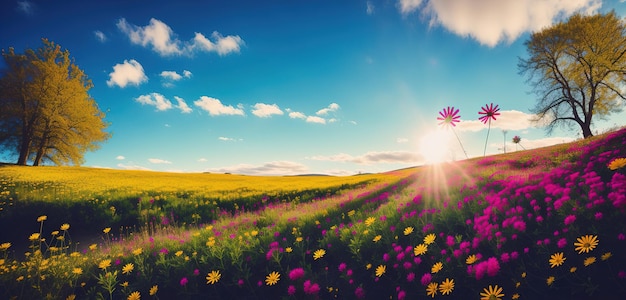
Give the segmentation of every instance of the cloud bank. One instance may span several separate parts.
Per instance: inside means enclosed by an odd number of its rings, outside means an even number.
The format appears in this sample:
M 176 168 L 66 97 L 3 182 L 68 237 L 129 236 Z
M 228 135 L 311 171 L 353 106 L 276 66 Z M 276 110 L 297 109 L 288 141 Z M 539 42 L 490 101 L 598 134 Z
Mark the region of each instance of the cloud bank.
M 512 1 L 492 0 L 398 0 L 398 7 L 401 13 L 405 16 L 417 11 L 428 20 L 431 26 L 439 25 L 460 36 L 473 38 L 482 44 L 492 47 L 503 41 L 509 43 L 517 39 L 522 33 L 536 31 L 552 24 L 577 12 L 581 12 L 587 14 L 596 12 L 602 5 L 602 0 L 516 0 Z
M 138 26 L 127 22 L 125 18 L 121 18 L 116 24 L 119 30 L 126 34 L 132 43 L 146 47 L 150 47 L 161 56 L 180 55 L 190 55 L 197 51 L 208 52 L 215 52 L 221 56 L 233 53 L 238 53 L 244 42 L 239 36 L 224 36 L 215 30 L 211 35 L 211 39 L 207 38 L 201 33 L 196 32 L 194 38 L 186 42 L 180 41 L 172 29 L 166 24 L 158 19 L 152 18 L 147 26 Z

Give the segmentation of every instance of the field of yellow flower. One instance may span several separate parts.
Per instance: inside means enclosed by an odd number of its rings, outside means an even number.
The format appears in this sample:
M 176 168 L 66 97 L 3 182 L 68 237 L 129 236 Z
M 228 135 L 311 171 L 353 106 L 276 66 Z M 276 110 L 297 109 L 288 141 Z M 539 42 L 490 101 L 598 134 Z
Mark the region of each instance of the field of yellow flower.
M 19 235 L 13 240 L 3 233 L 0 243 L 0 299 L 337 299 L 626 299 L 626 194 L 626 129 L 582 141 L 558 146 L 385 173 L 350 177 L 261 177 L 226 175 L 150 173 L 76 168 L 35 168 L 0 167 L 2 209 L 0 215 L 3 229 L 12 224 Z M 75 236 L 89 227 L 91 240 L 81 245 Z

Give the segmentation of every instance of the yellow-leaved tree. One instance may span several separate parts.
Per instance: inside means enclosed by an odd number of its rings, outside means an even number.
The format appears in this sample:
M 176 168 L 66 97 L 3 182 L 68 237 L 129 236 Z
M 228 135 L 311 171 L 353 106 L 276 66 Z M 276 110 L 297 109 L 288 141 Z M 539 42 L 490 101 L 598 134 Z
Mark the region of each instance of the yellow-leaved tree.
M 575 14 L 566 21 L 558 23 L 532 34 L 526 45 L 529 57 L 525 60 L 520 58 L 519 67 L 521 73 L 528 75 L 534 91 L 539 98 L 533 112 L 537 114 L 539 120 L 546 121 L 548 131 L 552 130 L 556 124 L 579 125 L 584 138 L 593 136 L 591 128 L 593 116 L 605 117 L 613 112 L 620 111 L 626 101 L 624 85 L 626 77 L 626 23 L 613 12 L 605 14 L 585 15 Z
M 88 92 L 93 85 L 84 72 L 72 61 L 68 50 L 62 50 L 60 46 L 43 38 L 43 47 L 33 50 L 28 48 L 23 55 L 16 53 L 12 47 L 1 53 L 7 66 L 0 78 L 0 103 L 2 107 L 0 114 L 0 149 L 18 155 L 17 164 L 24 165 L 31 161 L 33 165 L 39 165 L 46 159 L 58 165 L 80 165 L 84 160 L 84 153 L 98 148 L 100 143 L 108 139 L 110 135 L 105 130 L 108 125 L 104 120 L 105 116 Z

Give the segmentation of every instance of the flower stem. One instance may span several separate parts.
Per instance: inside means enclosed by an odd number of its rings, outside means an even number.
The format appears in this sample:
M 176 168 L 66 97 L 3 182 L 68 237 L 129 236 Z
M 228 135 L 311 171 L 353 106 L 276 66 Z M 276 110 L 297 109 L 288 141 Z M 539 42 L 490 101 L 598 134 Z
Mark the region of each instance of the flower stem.
M 483 155 L 485 158 L 486 154 L 486 149 L 489 136 L 490 131 L 491 119 L 489 119 L 488 130 L 488 131 L 487 135 L 484 149 L 484 153 Z
M 454 130 L 454 128 L 452 128 L 452 130 L 455 135 L 455 136 L 457 139 L 466 157 L 467 160 L 468 158 L 468 156 L 458 136 Z

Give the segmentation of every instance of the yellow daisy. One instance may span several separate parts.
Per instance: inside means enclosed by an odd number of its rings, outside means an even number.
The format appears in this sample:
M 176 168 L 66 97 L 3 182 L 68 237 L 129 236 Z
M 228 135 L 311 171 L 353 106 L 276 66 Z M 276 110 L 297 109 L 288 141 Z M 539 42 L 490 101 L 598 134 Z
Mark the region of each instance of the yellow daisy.
M 131 263 L 127 263 L 129 264 L 124 265 L 122 269 L 122 274 L 129 274 L 133 271 L 134 267 L 135 266 Z
M 213 271 L 212 271 L 206 276 L 207 284 L 214 284 L 218 282 L 220 280 L 221 276 L 219 270 L 215 270 Z
M 369 227 L 371 225 L 375 222 L 375 218 L 373 217 L 369 217 L 364 221 L 365 225 Z
M 414 230 L 414 228 L 412 227 L 406 227 L 403 232 L 405 236 L 408 235 L 410 235 Z
M 424 237 L 424 244 L 428 245 L 432 244 L 435 240 L 436 239 L 436 235 L 433 233 L 431 233 Z
M 498 285 L 493 286 L 489 285 L 488 288 L 484 288 L 483 292 L 481 294 L 480 292 L 481 300 L 502 300 L 500 299 L 506 295 L 502 293 L 503 289 L 503 288 L 498 286 Z
M 415 245 L 414 252 L 415 256 L 417 256 L 425 254 L 427 252 L 428 248 L 425 244 L 420 244 L 416 246 Z
M 132 251 L 133 255 L 137 256 L 141 254 L 142 254 L 143 251 L 142 248 L 138 248 L 136 249 L 135 249 Z
M 547 278 L 546 282 L 548 286 L 552 285 L 555 280 L 555 277 L 553 276 L 551 276 Z
M 601 260 L 604 261 L 608 260 L 611 256 L 612 258 L 612 254 L 611 252 L 607 252 L 605 253 L 601 256 Z
M 438 285 L 439 284 L 435 282 L 431 282 L 427 287 L 426 289 L 427 295 L 432 297 L 434 298 L 437 293 Z
M 616 159 L 615 159 L 608 164 L 608 168 L 611 170 L 616 170 L 622 168 L 626 166 L 626 158 L 618 158 Z
M 596 257 L 589 257 L 585 259 L 583 263 L 585 265 L 583 266 L 588 266 L 596 262 Z
M 599 241 L 595 235 L 587 235 L 577 238 L 577 242 L 574 243 L 575 249 L 580 254 L 584 252 L 587 253 L 592 250 L 598 245 Z
M 467 265 L 471 265 L 475 263 L 478 260 L 476 255 L 473 254 L 469 256 L 466 259 L 466 263 Z
M 265 281 L 268 286 L 270 286 L 276 284 L 280 279 L 280 273 L 274 271 L 268 275 L 266 277 Z
M 43 216 L 39 216 L 37 219 L 37 222 L 42 222 L 46 220 L 47 220 L 47 216 L 45 215 L 41 215 Z
M 443 265 L 442 262 L 438 262 L 434 264 L 431 269 L 431 273 L 437 273 L 443 269 Z
M 83 272 L 82 268 L 78 267 L 79 268 L 73 268 L 72 273 L 77 275 L 81 275 Z
M 451 293 L 454 288 L 454 279 L 452 279 L 446 278 L 439 286 L 439 290 L 442 295 L 447 295 Z
M 38 233 L 34 233 L 29 236 L 29 240 L 34 242 L 35 241 L 39 241 L 40 239 L 40 234 Z
M 133 292 L 128 296 L 127 300 L 140 300 L 141 297 L 140 292 L 136 291 L 134 292 Z
M 552 255 L 551 256 L 549 261 L 551 268 L 562 265 L 566 259 L 563 252 L 559 252 L 561 253 L 556 253 Z
M 375 273 L 375 274 L 377 277 L 381 277 L 386 271 L 386 266 L 384 265 L 380 265 L 376 268 Z
M 70 227 L 71 226 L 67 223 L 63 224 L 60 228 L 61 231 L 67 231 Z
M 98 264 L 100 265 L 98 265 L 100 269 L 105 269 L 111 266 L 111 260 L 109 259 L 105 259 L 107 260 L 103 260 Z
M 158 285 L 155 285 L 151 287 L 149 291 L 149 295 L 152 296 L 156 295 L 156 294 L 158 291 Z
M 323 249 L 319 249 L 315 251 L 313 255 L 313 259 L 316 260 L 321 258 L 325 255 L 326 251 Z
M 111 228 L 109 227 L 103 229 L 103 233 L 108 234 L 110 232 Z
M 373 238 L 373 242 L 377 242 L 381 240 L 380 239 L 383 237 L 381 235 L 377 235 Z

